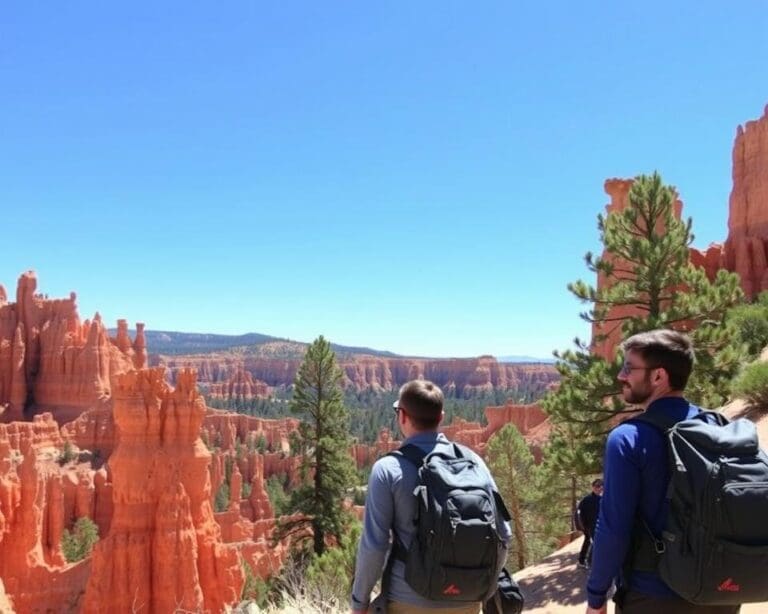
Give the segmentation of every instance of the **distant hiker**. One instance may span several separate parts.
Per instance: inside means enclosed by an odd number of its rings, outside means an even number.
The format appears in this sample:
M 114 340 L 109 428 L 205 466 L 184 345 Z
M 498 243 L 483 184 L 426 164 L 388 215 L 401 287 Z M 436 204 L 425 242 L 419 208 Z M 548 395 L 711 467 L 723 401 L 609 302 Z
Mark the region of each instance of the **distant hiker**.
M 365 504 L 364 526 L 358 550 L 350 610 L 355 614 L 369 611 L 371 593 L 378 580 L 382 578 L 382 593 L 373 604 L 372 611 L 385 611 L 391 614 L 449 613 L 458 614 L 478 614 L 484 600 L 496 590 L 498 573 L 503 566 L 511 533 L 507 522 L 508 516 L 486 464 L 469 449 L 451 442 L 437 429 L 444 416 L 442 390 L 427 380 L 415 380 L 403 385 L 393 407 L 399 427 L 405 439 L 400 449 L 379 459 L 372 468 Z M 462 488 L 450 489 L 451 480 L 463 479 Z
M 667 443 L 664 433 L 652 425 L 638 420 L 632 420 L 615 427 L 606 441 L 604 464 L 605 487 L 593 542 L 594 559 L 587 585 L 588 601 L 587 614 L 606 614 L 606 594 L 613 582 L 617 581 L 616 612 L 620 614 L 729 614 L 738 612 L 741 606 L 708 606 L 696 605 L 681 598 L 665 583 L 656 571 L 642 571 L 633 566 L 634 549 L 631 544 L 633 535 L 638 536 L 638 526 L 645 527 L 658 538 L 662 535 L 669 507 L 665 497 L 670 478 Z M 690 340 L 683 334 L 668 330 L 656 330 L 632 336 L 623 343 L 624 363 L 618 375 L 624 400 L 628 403 L 643 408 L 647 414 L 662 415 L 677 422 L 689 419 L 700 412 L 682 396 L 694 363 L 694 352 Z
M 584 568 L 591 564 L 592 556 L 591 543 L 597 521 L 603 489 L 603 480 L 599 478 L 592 481 L 592 492 L 582 498 L 578 504 L 576 512 L 577 516 L 577 527 L 584 533 L 584 538 L 578 559 L 578 566 Z

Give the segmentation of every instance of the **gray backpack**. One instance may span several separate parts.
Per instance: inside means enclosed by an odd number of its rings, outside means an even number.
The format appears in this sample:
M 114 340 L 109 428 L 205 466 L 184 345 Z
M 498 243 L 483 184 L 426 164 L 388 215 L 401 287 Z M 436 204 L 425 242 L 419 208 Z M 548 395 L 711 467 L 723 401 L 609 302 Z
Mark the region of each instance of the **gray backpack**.
M 653 535 L 643 520 L 636 523 L 634 549 L 628 568 L 643 571 L 656 570 L 668 586 L 686 600 L 700 605 L 733 605 L 768 600 L 768 455 L 759 448 L 755 424 L 745 419 L 729 421 L 719 412 L 703 411 L 694 417 L 677 423 L 662 415 L 645 413 L 631 419 L 653 425 L 663 433 L 668 443 L 671 478 L 667 495 L 669 510 L 665 528 L 660 538 Z
M 440 445 L 427 455 L 417 446 L 409 444 L 389 454 L 404 458 L 418 467 L 419 482 L 414 492 L 416 500 L 415 533 L 410 545 L 407 549 L 396 539 L 393 554 L 405 563 L 405 579 L 414 591 L 428 599 L 436 601 L 469 602 L 484 601 L 497 589 L 497 573 L 501 566 L 504 546 L 497 530 L 497 518 L 510 519 L 500 494 L 492 488 L 490 476 L 467 449 L 455 443 Z

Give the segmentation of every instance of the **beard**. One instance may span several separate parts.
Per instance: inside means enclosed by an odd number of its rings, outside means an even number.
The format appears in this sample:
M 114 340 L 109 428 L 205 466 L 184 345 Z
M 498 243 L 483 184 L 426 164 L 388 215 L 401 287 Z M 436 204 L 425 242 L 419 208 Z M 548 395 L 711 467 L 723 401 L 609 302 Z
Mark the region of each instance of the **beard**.
M 649 376 L 646 375 L 643 381 L 633 385 L 627 382 L 622 385 L 622 395 L 626 403 L 633 405 L 642 405 L 649 399 L 652 393 Z

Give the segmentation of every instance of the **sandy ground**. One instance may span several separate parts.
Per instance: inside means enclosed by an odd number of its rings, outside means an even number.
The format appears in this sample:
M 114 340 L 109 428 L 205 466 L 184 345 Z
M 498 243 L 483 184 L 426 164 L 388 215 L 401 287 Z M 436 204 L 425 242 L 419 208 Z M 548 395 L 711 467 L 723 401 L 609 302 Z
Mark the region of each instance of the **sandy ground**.
M 578 568 L 576 564 L 581 538 L 550 555 L 539 564 L 522 570 L 514 575 L 524 592 L 526 600 L 525 614 L 549 614 L 584 613 L 586 609 L 586 596 L 585 587 L 588 571 Z M 768 614 L 768 602 L 763 603 L 744 605 L 741 609 L 741 614 Z M 615 614 L 613 603 L 609 603 L 608 614 Z

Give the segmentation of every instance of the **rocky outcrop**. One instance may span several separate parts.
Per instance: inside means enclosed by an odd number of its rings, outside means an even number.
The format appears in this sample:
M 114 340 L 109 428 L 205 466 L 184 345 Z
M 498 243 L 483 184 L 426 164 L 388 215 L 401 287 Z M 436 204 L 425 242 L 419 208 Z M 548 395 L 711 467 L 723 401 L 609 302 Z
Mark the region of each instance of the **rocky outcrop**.
M 733 184 L 729 204 L 728 234 L 724 251 L 724 267 L 739 274 L 746 296 L 752 297 L 764 290 L 768 290 L 768 171 L 768 105 L 760 120 L 747 122 L 745 126 L 738 126 L 733 151 Z
M 115 378 L 113 414 L 117 430 L 117 444 L 109 462 L 113 476 L 113 518 L 108 536 L 98 543 L 92 558 L 92 572 L 87 585 L 84 612 L 130 611 L 139 606 L 153 612 L 172 612 L 179 608 L 192 611 L 220 612 L 239 597 L 244 580 L 237 552 L 223 543 L 211 506 L 211 485 L 208 473 L 210 454 L 198 436 L 206 407 L 197 392 L 195 371 L 179 372 L 175 389 L 168 388 L 162 368 L 123 373 Z
M 51 426 L 56 427 L 51 415 L 41 416 L 33 423 L 14 423 L 10 425 L 0 425 L 0 576 L 17 612 L 58 611 L 63 603 L 76 610 L 88 571 L 88 563 L 66 566 L 60 546 L 62 534 L 67 525 L 66 496 L 64 472 L 57 462 L 60 452 L 57 446 L 62 440 L 51 433 Z
M 211 398 L 218 398 L 225 399 L 230 401 L 235 400 L 245 401 L 257 398 L 267 398 L 272 395 L 272 390 L 265 382 L 254 379 L 250 372 L 239 367 L 226 383 L 213 383 L 209 385 L 206 391 L 207 395 Z
M 63 438 L 75 444 L 78 448 L 90 450 L 95 456 L 105 459 L 111 455 L 115 445 L 115 427 L 111 408 L 102 408 L 85 411 L 74 420 L 61 427 L 61 434 Z
M 35 413 L 49 410 L 60 424 L 69 421 L 86 409 L 104 405 L 110 398 L 110 376 L 146 363 L 146 348 L 141 331 L 133 343 L 123 335 L 115 340 L 109 338 L 98 313 L 92 321 L 79 322 L 74 291 L 67 299 L 51 299 L 36 293 L 37 281 L 34 272 L 28 271 L 19 277 L 15 303 L 6 302 L 4 289 L 0 295 L 0 409 L 5 408 L 0 418 L 4 421 L 20 420 Z M 123 321 L 123 334 L 127 330 Z
M 729 202 L 728 235 L 724 244 L 714 243 L 704 250 L 690 248 L 690 259 L 693 264 L 704 269 L 710 279 L 714 278 L 718 271 L 724 269 L 738 274 L 745 294 L 750 299 L 768 288 L 768 172 L 768 105 L 762 117 L 737 128 L 732 157 L 732 174 L 733 184 Z M 611 317 L 620 319 L 604 326 L 593 325 L 593 352 L 611 359 L 621 337 L 621 318 L 637 314 L 631 307 L 616 307 L 611 312 Z M 610 179 L 605 182 L 605 189 L 612 199 L 607 208 L 608 214 L 621 210 L 626 206 L 632 180 L 620 179 Z M 597 287 L 603 287 L 606 281 L 603 275 L 598 274 Z M 680 218 L 682 205 L 678 199 L 674 213 Z M 597 335 L 606 335 L 605 339 L 599 340 Z
M 234 451 L 239 444 L 250 450 L 260 448 L 262 452 L 266 450 L 287 453 L 289 449 L 289 439 L 290 433 L 298 429 L 300 421 L 293 418 L 271 419 L 258 418 L 237 413 L 208 409 L 203 422 L 202 433 L 203 439 L 213 446 L 223 449 L 230 449 Z
M 445 392 L 466 398 L 496 390 L 515 390 L 538 396 L 560 377 L 552 365 L 539 363 L 531 364 L 501 363 L 491 356 L 463 359 L 388 358 L 359 355 L 352 358 L 338 361 L 343 372 L 343 385 L 354 390 L 393 391 L 411 379 L 424 378 L 436 382 Z M 235 356 L 219 353 L 202 355 L 172 356 L 152 355 L 150 362 L 167 366 L 174 373 L 181 368 L 190 367 L 198 369 L 200 380 L 208 385 L 221 383 L 227 387 L 242 369 L 255 380 L 264 382 L 271 387 L 284 387 L 292 385 L 301 360 L 293 360 Z M 211 390 L 220 391 L 219 386 Z

